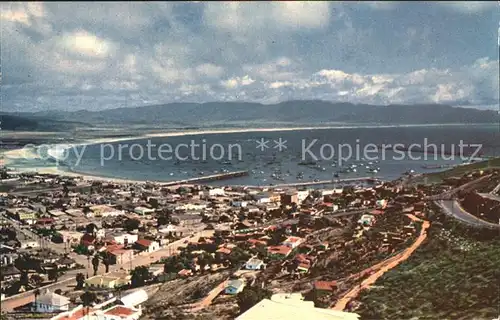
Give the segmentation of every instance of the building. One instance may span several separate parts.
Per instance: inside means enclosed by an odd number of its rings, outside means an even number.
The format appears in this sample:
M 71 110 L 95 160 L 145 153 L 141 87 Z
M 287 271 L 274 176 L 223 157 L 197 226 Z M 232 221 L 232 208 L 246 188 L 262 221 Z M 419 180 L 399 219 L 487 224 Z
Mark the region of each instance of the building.
M 141 305 L 149 299 L 148 295 L 146 291 L 142 289 L 133 292 L 129 294 L 124 296 L 120 299 L 120 303 L 125 306 L 128 307 L 136 307 Z
M 156 241 L 149 240 L 145 239 L 141 239 L 137 241 L 136 240 L 135 244 L 138 249 L 145 252 L 150 253 L 154 252 L 160 249 L 159 243 Z
M 387 207 L 388 201 L 384 199 L 380 200 L 377 200 L 375 205 L 377 209 L 385 209 Z
M 329 309 L 316 308 L 313 301 L 304 301 L 301 294 L 275 294 L 269 299 L 264 299 L 235 319 L 238 320 L 258 320 L 262 319 L 271 320 L 282 320 L 280 319 L 295 320 L 311 319 L 318 320 L 359 320 L 359 314 L 351 313 Z
M 37 297 L 31 308 L 31 312 L 42 313 L 52 313 L 64 311 L 68 311 L 69 309 L 70 299 L 58 294 L 51 292 L 48 289 L 44 294 Z
M 124 273 L 118 272 L 114 272 L 108 275 L 99 275 L 91 277 L 85 280 L 86 287 L 95 288 L 103 288 L 112 289 L 121 287 L 130 283 L 131 276 L 127 273 L 123 272 Z
M 133 250 L 121 249 L 115 249 L 117 250 L 108 251 L 111 256 L 111 262 L 112 264 L 116 264 L 123 265 L 129 263 L 133 260 Z
M 245 264 L 245 269 L 250 270 L 261 270 L 265 268 L 265 265 L 263 261 L 259 259 L 255 258 L 250 258 Z
M 78 244 L 83 236 L 83 233 L 75 231 L 69 231 L 61 230 L 57 232 L 61 237 L 63 241 L 63 243 Z
M 140 215 L 146 215 L 151 214 L 155 212 L 155 210 L 153 209 L 148 208 L 139 206 L 134 209 L 134 212 Z
M 224 188 L 214 188 L 206 190 L 200 192 L 200 196 L 207 198 L 221 196 L 225 196 L 225 192 Z
M 34 240 L 29 240 L 28 239 L 19 241 L 20 243 L 20 248 L 23 249 L 35 248 L 39 247 L 39 243 L 38 242 Z
M 243 290 L 245 286 L 245 282 L 242 280 L 231 280 L 225 289 L 225 293 L 230 295 L 234 295 L 239 293 Z
M 372 215 L 367 214 L 363 214 L 359 220 L 358 219 L 358 224 L 360 224 L 366 226 L 371 226 L 373 225 L 375 221 L 375 217 Z
M 290 205 L 293 203 L 299 204 L 298 203 L 298 193 L 296 190 L 292 190 L 284 193 L 281 195 L 281 203 L 285 205 Z
M 116 216 L 123 215 L 124 211 L 123 210 L 119 210 L 113 207 L 106 205 L 94 205 L 96 206 L 92 206 L 89 208 L 95 217 L 101 217 Z
M 37 216 L 36 212 L 28 208 L 13 208 L 11 209 L 7 209 L 6 212 L 12 217 L 25 224 L 31 225 L 36 223 L 37 217 Z
M 304 239 L 299 237 L 295 237 L 291 236 L 292 237 L 288 237 L 282 244 L 285 246 L 293 249 L 297 247 L 302 243 L 304 242 Z
M 137 234 L 123 233 L 114 232 L 106 235 L 106 238 L 114 240 L 117 244 L 124 244 L 122 245 L 132 244 L 138 241 L 138 236 Z

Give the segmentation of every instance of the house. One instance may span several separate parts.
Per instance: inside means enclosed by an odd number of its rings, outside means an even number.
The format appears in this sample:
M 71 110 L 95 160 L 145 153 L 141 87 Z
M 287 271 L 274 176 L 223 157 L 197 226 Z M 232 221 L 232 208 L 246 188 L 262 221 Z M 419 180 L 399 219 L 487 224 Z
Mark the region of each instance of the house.
M 260 270 L 265 269 L 266 266 L 263 261 L 254 257 L 252 258 L 250 258 L 245 264 L 245 269 L 250 270 Z
M 140 215 L 146 215 L 154 213 L 156 211 L 153 209 L 148 208 L 140 206 L 134 209 L 134 212 Z
M 373 225 L 375 221 L 375 217 L 372 215 L 367 214 L 363 214 L 358 221 L 358 224 L 360 224 L 364 226 L 371 226 Z
M 101 217 L 116 216 L 123 215 L 124 211 L 123 210 L 119 210 L 110 206 L 106 205 L 94 205 L 96 206 L 92 206 L 89 208 L 95 217 Z
M 268 254 L 272 257 L 280 259 L 287 257 L 292 251 L 293 250 L 291 247 L 285 246 L 281 245 L 283 246 L 272 246 L 267 248 Z
M 245 286 L 245 282 L 242 280 L 231 280 L 225 289 L 225 293 L 230 295 L 234 295 L 239 293 L 243 290 Z
M 236 200 L 238 201 L 232 201 L 231 205 L 234 207 L 240 207 L 242 208 L 247 207 L 248 203 L 247 201 L 242 201 Z
M 111 257 L 111 264 L 118 264 L 122 265 L 128 263 L 133 260 L 133 250 L 121 249 L 114 249 L 116 250 L 108 251 Z
M 379 209 L 385 209 L 387 207 L 388 201 L 384 199 L 380 200 L 377 200 L 375 204 L 376 208 Z
M 75 231 L 69 231 L 62 230 L 58 231 L 58 233 L 61 237 L 64 243 L 76 244 L 80 242 L 82 237 L 83 237 L 83 233 Z
M 293 203 L 299 204 L 298 197 L 298 193 L 296 190 L 292 190 L 284 193 L 281 195 L 281 203 L 285 205 L 290 205 Z
M 51 210 L 47 212 L 53 217 L 56 218 L 60 218 L 66 215 L 66 213 L 62 211 L 58 210 Z
M 121 287 L 130 283 L 131 276 L 125 272 L 121 272 L 117 271 L 106 275 L 99 275 L 91 277 L 85 280 L 86 287 L 95 288 L 103 288 L 112 289 Z
M 284 241 L 283 241 L 282 245 L 289 247 L 293 249 L 297 247 L 302 243 L 304 242 L 304 240 L 303 238 L 290 236 Z
M 28 239 L 19 241 L 20 243 L 20 248 L 23 249 L 35 248 L 39 247 L 39 243 L 38 242 L 34 240 L 29 240 Z
M 31 225 L 36 223 L 37 216 L 36 212 L 28 208 L 15 208 L 11 209 L 7 209 L 6 212 L 11 216 L 25 224 Z
M 200 192 L 200 196 L 204 197 L 202 198 L 207 198 L 221 196 L 225 196 L 225 192 L 224 188 L 214 188 L 206 190 Z
M 336 289 L 337 282 L 333 281 L 319 281 L 319 280 L 313 282 L 313 286 L 314 294 L 316 298 L 319 298 L 328 294 L 329 294 L 333 293 Z
M 11 265 L 12 266 L 3 267 L 1 268 L 0 277 L 4 279 L 3 280 L 7 281 L 8 280 L 19 280 L 21 275 L 21 272 L 16 267 Z
M 115 232 L 106 235 L 106 238 L 111 239 L 118 244 L 124 244 L 122 245 L 132 244 L 138 241 L 138 236 L 137 234 L 123 233 Z
M 184 277 L 188 277 L 193 275 L 192 271 L 189 269 L 183 269 L 178 272 L 178 273 L 179 276 Z
M 64 311 L 68 311 L 69 309 L 70 299 L 64 296 L 51 292 L 48 289 L 44 294 L 37 297 L 33 303 L 31 309 L 32 312 L 41 313 L 52 313 Z
M 104 311 L 97 311 L 96 314 L 97 317 L 90 319 L 95 320 L 137 320 L 141 317 L 142 313 L 142 309 L 139 309 L 117 305 L 116 305 Z
M 171 232 L 176 232 L 177 229 L 176 226 L 175 226 L 171 224 L 166 225 L 168 226 L 163 226 L 158 229 L 158 232 L 162 233 L 167 234 Z
M 141 239 L 137 241 L 136 240 L 135 245 L 139 250 L 149 253 L 156 251 L 160 249 L 159 243 L 156 241 L 149 240 L 145 239 Z
M 85 247 L 89 250 L 95 250 L 95 245 L 97 241 L 96 237 L 93 236 L 89 234 L 84 234 L 81 239 L 80 242 L 81 245 Z
M 70 269 L 75 267 L 76 265 L 76 261 L 73 259 L 67 256 L 65 256 L 55 261 L 56 264 L 59 269 Z

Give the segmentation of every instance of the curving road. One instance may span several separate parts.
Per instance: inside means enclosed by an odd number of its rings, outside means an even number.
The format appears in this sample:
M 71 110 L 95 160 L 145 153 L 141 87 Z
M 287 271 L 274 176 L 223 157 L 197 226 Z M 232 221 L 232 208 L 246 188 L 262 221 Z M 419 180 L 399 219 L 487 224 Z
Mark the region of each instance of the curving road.
M 499 228 L 500 230 L 500 225 L 499 225 L 485 221 L 469 213 L 455 200 L 440 200 L 435 202 L 439 206 L 443 209 L 445 213 L 463 222 L 472 226 L 478 227 L 493 228 Z

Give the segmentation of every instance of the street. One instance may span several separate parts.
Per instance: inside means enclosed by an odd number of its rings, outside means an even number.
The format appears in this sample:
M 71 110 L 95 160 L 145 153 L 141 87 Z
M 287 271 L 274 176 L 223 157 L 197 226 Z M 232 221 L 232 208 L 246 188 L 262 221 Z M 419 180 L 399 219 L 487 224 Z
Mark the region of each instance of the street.
M 500 228 L 500 225 L 494 224 L 480 219 L 469 213 L 463 209 L 459 203 L 455 200 L 440 200 L 435 203 L 440 206 L 444 210 L 446 214 L 450 215 L 461 221 L 473 226 L 481 227 L 494 228 Z

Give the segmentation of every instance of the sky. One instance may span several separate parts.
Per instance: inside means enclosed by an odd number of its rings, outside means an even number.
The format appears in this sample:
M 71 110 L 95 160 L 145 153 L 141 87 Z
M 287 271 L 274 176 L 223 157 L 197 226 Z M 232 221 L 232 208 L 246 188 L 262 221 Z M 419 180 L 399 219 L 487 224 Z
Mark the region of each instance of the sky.
M 2 111 L 38 111 L 55 109 L 72 110 L 86 109 L 93 110 L 177 102 L 242 101 L 273 103 L 289 100 L 315 99 L 384 105 L 391 104 L 439 103 L 479 107 L 495 107 L 499 98 L 499 53 L 500 7 L 496 1 L 485 2 L 212 2 L 49 2 L 1 3 L 0 25 L 2 81 L 1 95 Z

